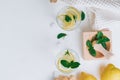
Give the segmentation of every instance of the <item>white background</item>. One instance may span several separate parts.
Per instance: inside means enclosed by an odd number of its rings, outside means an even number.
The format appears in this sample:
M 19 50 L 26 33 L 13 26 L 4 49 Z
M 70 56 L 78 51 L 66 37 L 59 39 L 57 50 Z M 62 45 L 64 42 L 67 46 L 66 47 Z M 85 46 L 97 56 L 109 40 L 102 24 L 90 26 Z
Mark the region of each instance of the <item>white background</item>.
M 84 61 L 81 56 L 82 53 L 81 48 L 82 46 L 80 42 L 82 40 L 81 36 L 80 27 L 77 29 L 73 31 L 67 32 L 60 29 L 57 25 L 55 20 L 55 16 L 58 10 L 60 10 L 55 6 L 58 4 L 51 4 L 50 5 L 49 0 L 0 0 L 0 80 L 52 80 L 54 71 L 56 70 L 55 61 L 56 56 L 59 52 L 60 51 L 65 48 L 71 48 L 73 49 L 79 54 L 80 58 L 81 65 L 79 69 L 79 71 L 85 71 L 94 75 L 99 79 L 99 72 L 100 65 L 107 65 L 107 63 L 112 63 L 116 65 L 116 66 L 120 68 L 120 61 L 119 63 L 120 55 L 120 36 L 119 38 L 120 30 L 120 26 L 116 25 L 117 26 L 112 27 L 113 37 L 112 36 L 113 42 L 113 51 L 116 55 L 110 60 L 106 60 L 88 61 Z M 63 40 L 58 40 L 56 39 L 56 35 L 61 32 L 65 32 L 69 35 Z M 61 8 L 62 7 L 64 5 L 60 4 Z

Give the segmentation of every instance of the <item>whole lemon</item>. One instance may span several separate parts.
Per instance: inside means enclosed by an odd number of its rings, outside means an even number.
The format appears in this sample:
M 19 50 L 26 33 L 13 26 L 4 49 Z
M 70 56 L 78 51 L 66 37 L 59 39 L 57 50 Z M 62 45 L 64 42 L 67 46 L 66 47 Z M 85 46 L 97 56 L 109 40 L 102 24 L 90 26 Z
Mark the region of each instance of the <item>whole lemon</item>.
M 120 69 L 116 68 L 113 64 L 108 64 L 108 66 L 106 67 L 101 75 L 101 80 L 120 80 Z
M 83 72 L 82 71 L 79 77 L 79 80 L 97 80 L 93 75 Z

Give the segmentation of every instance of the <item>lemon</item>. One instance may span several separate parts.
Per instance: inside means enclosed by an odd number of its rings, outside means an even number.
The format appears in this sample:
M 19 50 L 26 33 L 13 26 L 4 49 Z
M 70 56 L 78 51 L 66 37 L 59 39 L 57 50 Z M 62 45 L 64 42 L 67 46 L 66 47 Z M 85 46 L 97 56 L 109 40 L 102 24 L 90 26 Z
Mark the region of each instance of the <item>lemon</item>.
M 97 80 L 93 75 L 83 72 L 81 72 L 80 77 L 80 79 L 78 80 Z
M 113 64 L 108 64 L 108 65 L 103 72 L 101 76 L 101 80 L 120 80 L 120 69 L 116 68 Z

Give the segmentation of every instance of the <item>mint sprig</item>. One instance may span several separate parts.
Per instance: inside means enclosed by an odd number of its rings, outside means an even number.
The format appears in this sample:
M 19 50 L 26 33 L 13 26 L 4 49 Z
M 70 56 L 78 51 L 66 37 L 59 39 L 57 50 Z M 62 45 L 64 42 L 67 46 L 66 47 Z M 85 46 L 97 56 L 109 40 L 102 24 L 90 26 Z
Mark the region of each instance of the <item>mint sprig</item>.
M 89 53 L 93 56 L 95 57 L 96 56 L 96 52 L 92 44 L 95 40 L 96 42 L 96 44 L 101 44 L 104 48 L 105 49 L 107 50 L 107 46 L 106 42 L 109 42 L 111 40 L 102 33 L 104 32 L 98 31 L 96 35 L 91 39 L 93 40 L 88 40 L 86 41 L 86 45 L 88 48 Z
M 80 63 L 79 62 L 75 62 L 73 61 L 69 62 L 66 60 L 61 60 L 61 63 L 64 67 L 68 68 L 72 68 L 73 69 L 79 67 Z
M 106 41 L 107 42 L 111 41 L 110 40 L 108 37 L 104 36 L 104 34 L 100 31 L 99 31 L 96 36 L 97 40 L 97 42 L 95 43 L 100 44 L 105 48 L 103 49 L 107 49 Z
M 65 53 L 65 55 L 69 55 L 70 53 L 68 49 Z
M 91 41 L 89 40 L 87 40 L 86 44 L 88 48 L 89 53 L 93 56 L 95 57 L 96 56 L 96 52 L 93 46 Z

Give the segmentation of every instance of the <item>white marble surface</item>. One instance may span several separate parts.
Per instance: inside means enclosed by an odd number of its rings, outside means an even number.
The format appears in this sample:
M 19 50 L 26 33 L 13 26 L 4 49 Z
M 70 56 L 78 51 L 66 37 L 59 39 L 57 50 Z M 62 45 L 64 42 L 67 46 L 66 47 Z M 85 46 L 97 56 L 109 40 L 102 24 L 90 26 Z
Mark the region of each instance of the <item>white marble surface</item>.
M 55 16 L 59 8 L 63 7 L 63 3 L 59 4 L 51 4 L 50 5 L 49 0 L 0 0 L 0 80 L 52 80 L 53 76 L 54 76 L 53 73 L 56 69 L 55 62 L 55 58 L 58 52 L 63 49 L 66 48 L 71 48 L 75 50 L 78 54 L 80 54 L 81 65 L 79 69 L 81 71 L 85 71 L 95 75 L 99 79 L 99 75 L 98 71 L 101 64 L 105 65 L 108 63 L 112 63 L 116 65 L 116 66 L 120 68 L 120 61 L 119 63 L 120 55 L 120 36 L 119 38 L 120 30 L 120 25 L 112 26 L 111 25 L 111 29 L 113 33 L 113 53 L 115 53 L 115 56 L 110 60 L 87 61 L 84 61 L 81 56 L 82 53 L 81 48 L 82 48 L 81 41 L 82 40 L 81 36 L 81 30 L 88 30 L 84 27 L 88 27 L 90 26 L 86 23 L 82 24 L 83 26 L 76 29 L 76 30 L 69 32 L 64 31 L 60 29 L 57 25 L 55 20 Z M 69 35 L 63 40 L 58 40 L 56 39 L 56 35 L 61 32 L 65 32 Z

